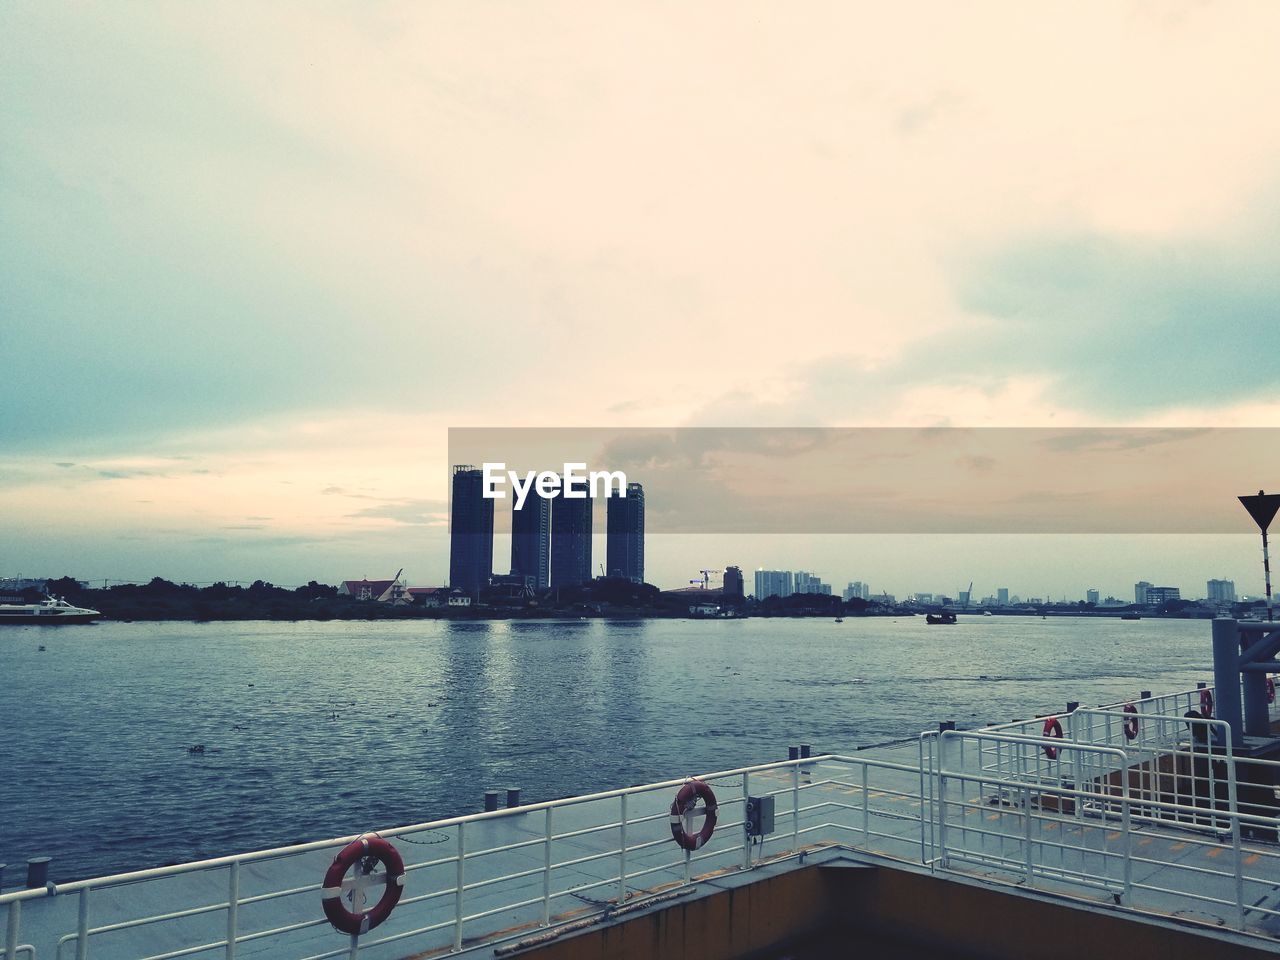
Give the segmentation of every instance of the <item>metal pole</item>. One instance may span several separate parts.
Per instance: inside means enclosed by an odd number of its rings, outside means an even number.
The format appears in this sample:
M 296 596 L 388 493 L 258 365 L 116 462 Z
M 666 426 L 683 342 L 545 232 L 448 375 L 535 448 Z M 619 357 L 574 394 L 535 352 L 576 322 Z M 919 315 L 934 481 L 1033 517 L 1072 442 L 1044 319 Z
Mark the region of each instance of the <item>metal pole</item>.
M 627 794 L 620 795 L 620 840 L 619 863 L 619 885 L 617 902 L 619 906 L 624 906 L 626 899 L 626 859 L 627 837 Z
M 798 840 L 800 807 L 799 798 L 799 774 L 798 765 L 792 765 L 791 769 L 792 779 L 793 803 L 793 850 L 797 850 L 799 846 Z
M 751 849 L 752 837 L 749 831 L 744 828 L 743 833 L 743 850 L 742 865 L 744 869 L 750 868 L 751 864 Z M 746 806 L 749 795 L 749 774 L 744 773 L 742 779 L 742 790 L 744 809 L 744 821 L 746 817 Z
M 89 902 L 90 888 L 86 887 L 80 891 L 79 902 L 76 956 L 77 960 L 87 960 L 89 949 L 88 937 L 89 933 Z
M 240 865 L 237 860 L 229 866 L 228 895 L 228 907 L 226 921 L 226 960 L 234 960 L 236 953 L 236 946 L 238 915 L 239 885 L 239 871 Z
M 549 925 L 550 919 L 552 852 L 552 814 L 553 808 L 547 806 L 545 813 L 544 877 L 543 888 L 543 925 Z
M 1267 531 L 1264 527 L 1262 531 L 1262 535 L 1264 566 L 1264 575 L 1267 606 L 1267 618 L 1270 623 L 1274 620 L 1273 611 L 1273 605 L 1269 563 L 1269 552 Z
M 458 826 L 456 876 L 455 905 L 455 926 L 453 951 L 458 952 L 462 949 L 463 929 L 463 900 L 465 876 L 465 822 L 459 822 Z
M 5 956 L 6 960 L 13 960 L 16 955 L 20 922 L 21 908 L 21 900 L 12 900 L 9 906 L 6 939 L 6 951 Z

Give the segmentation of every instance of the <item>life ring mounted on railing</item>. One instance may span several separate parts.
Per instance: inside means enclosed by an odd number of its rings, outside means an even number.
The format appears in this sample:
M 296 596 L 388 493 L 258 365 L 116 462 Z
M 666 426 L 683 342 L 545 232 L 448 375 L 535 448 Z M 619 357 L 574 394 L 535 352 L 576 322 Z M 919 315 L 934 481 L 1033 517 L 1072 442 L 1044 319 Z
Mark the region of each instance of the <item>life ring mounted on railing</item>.
M 1200 690 L 1199 702 L 1200 704 L 1200 712 L 1203 718 L 1208 719 L 1213 718 L 1214 702 L 1213 691 L 1207 687 Z
M 1062 725 L 1057 717 L 1049 717 L 1045 719 L 1042 736 L 1049 739 L 1062 739 L 1064 735 Z M 1046 744 L 1042 748 L 1047 758 L 1051 760 L 1057 759 L 1059 752 L 1059 747 Z
M 1123 711 L 1126 715 L 1123 725 L 1123 729 L 1126 739 L 1132 741 L 1137 737 L 1139 730 L 1139 721 L 1137 708 L 1131 703 L 1126 703 L 1123 707 Z
M 673 838 L 682 849 L 696 851 L 707 843 L 713 834 L 717 820 L 717 802 L 711 787 L 702 780 L 691 778 L 679 790 L 672 804 L 670 814 L 670 825 Z M 694 818 L 700 815 L 704 818 L 700 830 L 694 831 Z M 703 806 L 697 807 L 700 799 Z
M 366 933 L 386 920 L 400 898 L 405 880 L 405 868 L 400 854 L 390 843 L 373 833 L 354 840 L 340 851 L 326 872 L 323 882 L 322 900 L 325 916 L 338 931 L 354 935 Z M 381 882 L 386 888 L 372 909 L 365 910 L 367 890 Z M 346 880 L 346 874 L 353 866 L 355 870 L 352 880 Z M 373 872 L 380 863 L 385 871 L 380 874 Z

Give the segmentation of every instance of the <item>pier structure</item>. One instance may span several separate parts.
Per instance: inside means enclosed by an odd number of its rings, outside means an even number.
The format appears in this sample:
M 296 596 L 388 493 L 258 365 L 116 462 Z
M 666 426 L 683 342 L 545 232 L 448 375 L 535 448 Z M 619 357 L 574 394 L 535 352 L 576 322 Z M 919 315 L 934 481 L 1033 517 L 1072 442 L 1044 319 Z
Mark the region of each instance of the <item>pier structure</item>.
M 706 842 L 686 848 L 673 840 L 673 827 L 698 835 L 707 806 L 673 811 L 673 802 L 689 778 L 523 805 L 376 831 L 404 860 L 402 876 L 373 868 L 331 891 L 322 881 L 335 856 L 358 835 L 60 884 L 0 891 L 0 959 L 177 960 L 177 958 L 763 957 L 805 942 L 831 945 L 859 939 L 929 950 L 934 956 L 1180 955 L 1203 948 L 1218 957 L 1280 954 L 1280 849 L 1275 788 L 1280 769 L 1253 741 L 1267 740 L 1280 711 L 1266 698 L 1268 677 L 1260 672 L 1268 736 L 1250 733 L 1247 678 L 1242 740 L 1213 704 L 1229 703 L 1240 691 L 1210 685 L 968 730 L 942 723 L 912 739 L 846 753 L 794 749 L 788 759 L 698 776 L 714 792 L 716 825 Z M 321 898 L 356 896 L 373 903 L 389 882 L 403 884 L 399 902 L 382 924 L 363 933 L 340 933 L 326 919 Z M 1228 627 L 1214 624 L 1215 649 Z

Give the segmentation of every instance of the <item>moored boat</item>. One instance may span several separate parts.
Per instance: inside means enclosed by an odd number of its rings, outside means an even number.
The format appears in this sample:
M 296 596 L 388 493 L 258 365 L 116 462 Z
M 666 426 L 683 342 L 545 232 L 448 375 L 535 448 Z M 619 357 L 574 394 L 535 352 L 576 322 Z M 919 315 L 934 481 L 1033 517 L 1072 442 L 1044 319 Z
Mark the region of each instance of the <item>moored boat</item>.
M 956 614 L 949 611 L 943 611 L 939 613 L 930 613 L 926 614 L 926 621 L 930 624 L 955 624 L 957 620 Z

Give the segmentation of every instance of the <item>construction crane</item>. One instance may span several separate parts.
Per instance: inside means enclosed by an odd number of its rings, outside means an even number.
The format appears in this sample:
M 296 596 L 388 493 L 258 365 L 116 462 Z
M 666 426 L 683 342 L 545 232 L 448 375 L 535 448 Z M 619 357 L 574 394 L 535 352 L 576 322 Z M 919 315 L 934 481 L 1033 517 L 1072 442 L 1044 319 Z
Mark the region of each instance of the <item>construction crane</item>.
M 699 571 L 702 575 L 700 579 L 690 579 L 689 584 L 700 584 L 703 590 L 709 589 L 710 575 L 719 571 L 713 569 L 703 569 Z

